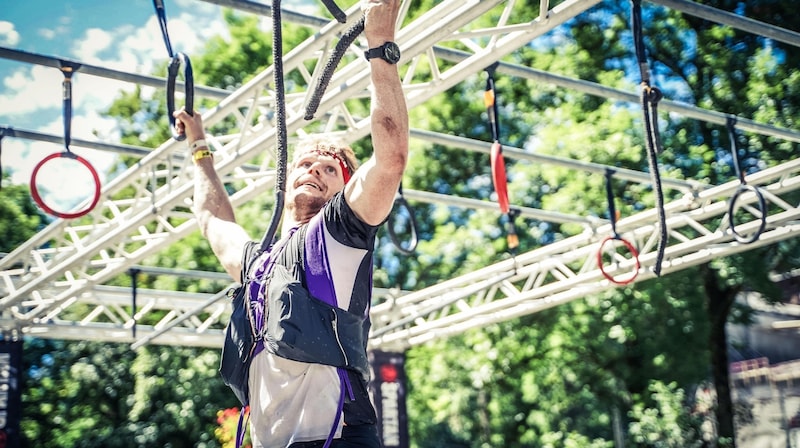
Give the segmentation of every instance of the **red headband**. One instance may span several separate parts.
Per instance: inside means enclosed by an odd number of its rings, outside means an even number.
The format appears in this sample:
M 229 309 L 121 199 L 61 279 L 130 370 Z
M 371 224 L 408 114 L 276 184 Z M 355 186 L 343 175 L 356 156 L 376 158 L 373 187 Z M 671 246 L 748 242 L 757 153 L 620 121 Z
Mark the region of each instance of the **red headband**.
M 333 158 L 337 160 L 341 168 L 343 176 L 344 184 L 348 183 L 351 177 L 351 173 L 342 157 L 338 155 L 338 154 L 334 152 L 329 150 L 316 149 L 312 152 L 315 152 L 321 155 L 325 155 Z

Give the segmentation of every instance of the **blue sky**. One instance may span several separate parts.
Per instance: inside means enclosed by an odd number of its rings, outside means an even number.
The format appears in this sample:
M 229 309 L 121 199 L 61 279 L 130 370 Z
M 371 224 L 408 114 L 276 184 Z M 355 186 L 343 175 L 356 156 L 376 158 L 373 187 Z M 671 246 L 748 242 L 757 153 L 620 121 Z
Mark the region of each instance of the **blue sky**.
M 167 54 L 152 0 L 0 0 L 2 11 L 0 15 L 0 46 L 140 74 L 152 74 L 154 66 L 167 60 Z M 64 136 L 61 87 L 63 76 L 59 69 L 0 58 L 0 125 Z M 120 140 L 113 122 L 99 116 L 122 90 L 132 90 L 134 85 L 82 73 L 78 70 L 73 77 L 73 114 L 71 133 L 73 139 L 96 140 L 113 143 Z M 190 57 L 209 37 L 225 33 L 221 7 L 198 0 L 164 0 L 172 49 L 187 53 Z M 45 164 L 37 178 L 48 179 L 47 185 L 42 185 L 57 202 L 79 201 L 93 193 L 94 185 L 87 170 L 80 164 L 61 158 Z M 35 165 L 47 155 L 65 150 L 63 145 L 5 137 L 2 141 L 2 172 L 11 174 L 13 183 L 28 183 Z M 114 164 L 114 154 L 72 146 L 70 150 L 91 162 L 106 182 L 103 172 Z M 45 167 L 55 169 L 52 174 L 44 175 Z M 296 10 L 311 13 L 305 8 L 297 6 Z M 311 3 L 294 1 L 293 6 Z M 271 26 L 266 18 L 264 26 Z

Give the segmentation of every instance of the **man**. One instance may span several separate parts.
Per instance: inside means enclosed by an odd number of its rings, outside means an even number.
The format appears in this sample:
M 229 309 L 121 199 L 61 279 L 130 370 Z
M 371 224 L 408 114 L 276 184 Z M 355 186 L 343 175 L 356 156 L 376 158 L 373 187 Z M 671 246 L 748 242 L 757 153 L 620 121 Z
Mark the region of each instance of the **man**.
M 350 148 L 328 140 L 304 142 L 297 146 L 287 178 L 286 202 L 282 224 L 282 241 L 274 247 L 286 248 L 275 256 L 257 253 L 257 245 L 236 222 L 233 209 L 223 185 L 214 168 L 213 157 L 204 144 L 204 131 L 200 114 L 189 115 L 183 110 L 175 112 L 179 129 L 186 133 L 196 164 L 194 210 L 199 226 L 225 270 L 236 280 L 266 277 L 268 268 L 265 256 L 300 283 L 308 277 L 294 254 L 320 261 L 330 268 L 330 281 L 335 306 L 364 317 L 366 332 L 369 326 L 368 314 L 371 297 L 372 256 L 376 231 L 389 214 L 405 168 L 408 151 L 408 114 L 396 63 L 398 56 L 396 50 L 387 55 L 381 50 L 393 42 L 400 0 L 361 0 L 365 18 L 364 33 L 371 51 L 368 56 L 372 80 L 371 115 L 373 154 L 359 169 Z M 332 447 L 380 447 L 374 408 L 370 402 L 363 376 L 352 369 L 343 370 L 325 364 L 297 361 L 278 356 L 268 349 L 255 354 L 250 369 L 251 440 L 254 446 L 275 447 L 321 447 L 332 437 Z M 343 404 L 343 419 L 337 419 L 345 388 L 350 399 Z M 264 284 L 255 290 L 269 295 L 274 292 Z M 321 246 L 308 243 L 314 234 Z M 366 358 L 365 342 L 359 349 Z M 299 228 L 306 228 L 306 232 L 292 233 Z

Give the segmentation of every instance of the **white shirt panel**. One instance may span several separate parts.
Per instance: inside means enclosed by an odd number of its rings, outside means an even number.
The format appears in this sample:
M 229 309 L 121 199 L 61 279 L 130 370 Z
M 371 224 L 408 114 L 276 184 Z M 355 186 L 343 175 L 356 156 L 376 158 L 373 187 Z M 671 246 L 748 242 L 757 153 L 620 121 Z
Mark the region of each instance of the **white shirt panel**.
M 303 363 L 279 357 L 264 350 L 251 361 L 249 386 L 251 396 L 250 405 L 251 438 L 254 448 L 284 448 L 295 442 L 325 440 L 329 435 L 337 410 L 340 393 L 340 384 L 336 368 L 324 365 Z M 342 420 L 334 437 L 341 437 Z

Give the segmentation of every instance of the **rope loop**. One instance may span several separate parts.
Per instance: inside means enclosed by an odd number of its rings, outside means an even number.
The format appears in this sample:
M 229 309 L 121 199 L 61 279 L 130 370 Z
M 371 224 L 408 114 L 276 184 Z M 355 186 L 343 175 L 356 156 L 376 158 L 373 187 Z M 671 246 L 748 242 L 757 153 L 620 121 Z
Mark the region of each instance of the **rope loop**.
M 62 111 L 64 134 L 64 151 L 48 155 L 35 166 L 30 179 L 30 187 L 31 195 L 35 203 L 47 213 L 60 218 L 71 219 L 83 216 L 91 211 L 99 201 L 101 189 L 101 183 L 98 173 L 89 161 L 73 153 L 70 148 L 71 140 L 72 105 L 72 77 L 81 65 L 73 62 L 61 60 L 60 69 L 64 76 L 62 83 Z M 39 190 L 37 180 L 40 170 L 45 164 L 57 158 L 65 158 L 74 160 L 81 164 L 89 171 L 94 183 L 94 193 L 86 208 L 73 212 L 62 212 L 48 205 L 44 200 Z
M 638 251 L 632 243 L 621 237 L 616 228 L 617 214 L 614 198 L 612 184 L 613 175 L 615 171 L 608 167 L 605 172 L 605 183 L 609 218 L 611 226 L 611 235 L 605 238 L 601 243 L 598 249 L 597 256 L 598 267 L 605 278 L 614 283 L 623 285 L 631 282 L 637 277 L 640 266 Z M 611 275 L 605 267 L 603 257 L 607 244 L 611 242 L 612 249 L 615 241 L 620 242 L 627 249 L 635 263 L 635 267 L 632 275 L 626 278 L 620 279 Z M 616 248 L 614 248 L 614 254 L 612 261 L 616 258 Z
M 32 197 L 37 205 L 49 214 L 60 218 L 69 219 L 77 218 L 85 215 L 91 211 L 99 201 L 101 190 L 101 182 L 98 174 L 94 167 L 85 159 L 69 151 L 64 151 L 59 153 L 53 153 L 41 160 L 34 168 L 30 181 L 30 188 Z M 86 167 L 89 171 L 93 179 L 95 189 L 93 196 L 86 207 L 77 211 L 71 212 L 65 212 L 57 210 L 46 203 L 41 195 L 36 181 L 40 170 L 46 163 L 57 158 L 68 158 L 77 161 Z
M 662 151 L 658 126 L 657 103 L 664 97 L 659 89 L 650 85 L 650 72 L 648 66 L 645 49 L 642 21 L 641 0 L 631 0 L 631 26 L 633 34 L 634 48 L 641 76 L 641 102 L 649 167 L 651 174 L 658 213 L 660 235 L 654 269 L 655 276 L 660 276 L 662 262 L 665 254 L 668 236 L 668 231 L 666 221 L 666 214 L 657 156 Z

